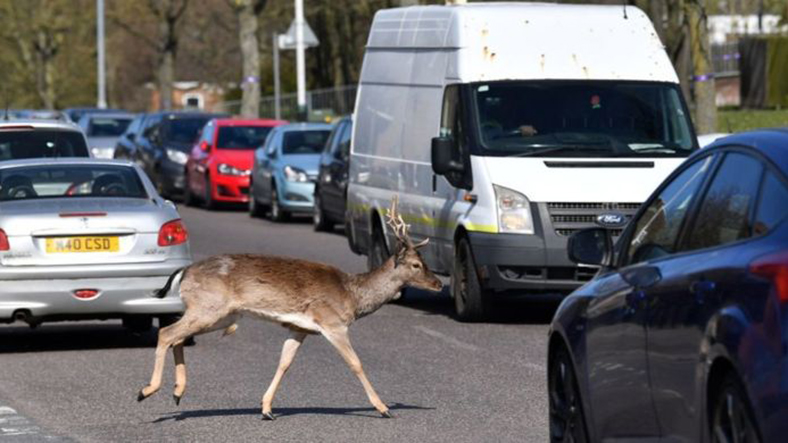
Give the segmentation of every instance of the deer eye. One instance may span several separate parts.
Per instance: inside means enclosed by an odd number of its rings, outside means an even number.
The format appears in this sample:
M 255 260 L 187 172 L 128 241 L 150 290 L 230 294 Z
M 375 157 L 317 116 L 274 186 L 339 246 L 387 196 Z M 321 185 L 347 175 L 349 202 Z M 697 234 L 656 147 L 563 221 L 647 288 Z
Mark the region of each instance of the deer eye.
M 417 269 L 421 268 L 421 265 L 419 263 L 415 263 L 411 265 L 413 269 Z

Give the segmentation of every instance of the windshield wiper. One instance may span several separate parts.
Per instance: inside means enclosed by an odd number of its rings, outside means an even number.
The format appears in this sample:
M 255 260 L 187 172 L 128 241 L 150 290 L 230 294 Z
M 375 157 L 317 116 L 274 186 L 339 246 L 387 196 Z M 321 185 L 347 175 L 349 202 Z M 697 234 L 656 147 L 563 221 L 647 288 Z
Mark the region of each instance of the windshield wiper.
M 521 157 L 540 156 L 546 154 L 556 153 L 564 151 L 579 153 L 588 152 L 613 152 L 612 147 L 606 147 L 582 145 L 559 145 L 557 146 L 550 146 L 512 155 L 512 157 Z

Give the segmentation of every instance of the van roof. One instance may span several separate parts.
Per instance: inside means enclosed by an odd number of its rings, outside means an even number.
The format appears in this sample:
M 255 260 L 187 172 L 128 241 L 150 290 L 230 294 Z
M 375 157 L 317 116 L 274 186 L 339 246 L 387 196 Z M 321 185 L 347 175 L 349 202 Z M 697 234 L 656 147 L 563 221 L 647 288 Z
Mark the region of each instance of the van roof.
M 367 42 L 367 54 L 390 49 L 433 49 L 456 50 L 458 54 L 445 63 L 445 78 L 464 82 L 513 79 L 609 79 L 678 82 L 675 71 L 648 17 L 635 6 L 609 5 L 574 5 L 547 3 L 477 3 L 451 6 L 417 6 L 382 10 L 376 13 Z M 441 69 L 440 62 L 435 59 L 434 68 Z

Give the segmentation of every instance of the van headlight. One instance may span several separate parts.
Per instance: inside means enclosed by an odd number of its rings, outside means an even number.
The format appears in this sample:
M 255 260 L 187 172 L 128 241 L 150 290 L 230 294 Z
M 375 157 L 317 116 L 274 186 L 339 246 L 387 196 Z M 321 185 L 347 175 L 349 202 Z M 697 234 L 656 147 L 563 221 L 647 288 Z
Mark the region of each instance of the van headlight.
M 185 165 L 188 160 L 188 154 L 178 150 L 172 149 L 167 149 L 166 154 L 170 161 L 181 165 Z
M 308 182 L 308 176 L 306 172 L 298 168 L 293 167 L 288 165 L 284 167 L 283 171 L 285 177 L 287 181 L 296 182 Z
M 534 229 L 529 200 L 522 194 L 504 187 L 493 185 L 495 194 L 498 212 L 498 222 L 499 232 L 504 233 L 534 234 Z

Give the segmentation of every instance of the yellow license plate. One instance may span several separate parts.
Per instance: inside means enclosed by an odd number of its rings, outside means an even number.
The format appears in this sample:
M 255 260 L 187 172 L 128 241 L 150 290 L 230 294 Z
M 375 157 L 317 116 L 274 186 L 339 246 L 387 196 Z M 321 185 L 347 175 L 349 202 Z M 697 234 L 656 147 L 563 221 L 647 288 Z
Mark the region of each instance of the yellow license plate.
M 82 236 L 78 237 L 68 237 L 46 238 L 46 253 L 72 253 L 95 252 L 115 252 L 119 251 L 119 238 L 112 236 L 99 236 L 95 237 L 87 236 Z

